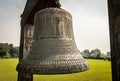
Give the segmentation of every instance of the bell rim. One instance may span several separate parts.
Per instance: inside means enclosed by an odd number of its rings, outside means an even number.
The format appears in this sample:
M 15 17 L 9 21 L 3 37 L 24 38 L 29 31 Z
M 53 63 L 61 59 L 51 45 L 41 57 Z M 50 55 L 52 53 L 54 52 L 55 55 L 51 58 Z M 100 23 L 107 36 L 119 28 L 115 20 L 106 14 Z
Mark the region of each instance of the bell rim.
M 31 63 L 29 62 L 25 63 L 23 59 L 23 62 L 21 62 L 17 65 L 16 70 L 16 71 L 26 73 L 36 74 L 40 74 L 45 75 L 43 74 L 48 75 L 46 74 L 50 75 L 54 74 L 52 75 L 57 74 L 68 74 L 82 72 L 87 71 L 89 68 L 88 62 L 86 61 L 85 60 L 78 63 L 77 61 L 73 61 L 73 63 L 70 59 L 71 63 L 72 64 L 67 64 L 67 60 L 65 64 L 65 62 L 60 64 L 57 62 L 54 64 L 54 62 L 51 66 L 50 64 L 48 65 L 47 65 L 43 63 L 43 65 L 39 65 L 38 67 L 39 62 L 37 63 Z

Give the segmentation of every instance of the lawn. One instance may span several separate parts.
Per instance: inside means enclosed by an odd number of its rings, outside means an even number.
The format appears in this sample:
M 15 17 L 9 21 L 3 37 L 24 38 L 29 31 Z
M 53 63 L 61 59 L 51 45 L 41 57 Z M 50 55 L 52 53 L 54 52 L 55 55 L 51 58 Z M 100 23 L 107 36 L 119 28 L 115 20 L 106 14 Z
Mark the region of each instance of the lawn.
M 87 71 L 80 73 L 69 74 L 59 75 L 34 75 L 34 81 L 112 81 L 111 74 L 111 65 L 110 61 L 96 60 L 89 59 L 88 61 L 90 66 L 90 69 Z M 18 61 L 18 59 L 0 59 L 0 81 L 17 81 L 17 73 L 15 69 Z

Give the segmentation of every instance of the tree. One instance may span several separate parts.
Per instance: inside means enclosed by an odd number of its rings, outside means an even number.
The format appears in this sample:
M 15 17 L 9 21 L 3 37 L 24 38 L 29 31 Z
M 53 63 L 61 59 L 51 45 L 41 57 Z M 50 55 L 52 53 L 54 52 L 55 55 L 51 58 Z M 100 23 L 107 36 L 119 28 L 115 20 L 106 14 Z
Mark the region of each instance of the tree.
M 13 44 L 9 44 L 9 46 L 10 52 L 9 52 L 12 57 L 14 57 L 18 56 L 19 52 L 19 47 L 14 47 L 14 45 Z
M 0 43 L 0 57 L 12 57 L 10 56 L 14 57 L 18 57 L 19 55 L 19 47 L 14 47 L 14 45 L 12 44 L 4 43 Z
M 107 52 L 107 56 L 111 56 L 110 52 Z
M 98 60 L 101 56 L 101 52 L 97 52 L 96 57 Z
M 100 49 L 95 49 L 90 51 L 92 52 L 90 53 L 92 58 L 96 58 L 97 59 L 101 58 L 101 53 Z
M 9 44 L 9 49 L 10 51 L 9 52 L 12 57 L 14 56 L 13 53 L 14 53 L 13 50 L 13 44 Z
M 2 57 L 8 54 L 9 50 L 9 46 L 8 43 L 0 43 L 0 57 Z
M 13 47 L 12 52 L 13 50 L 13 57 L 18 57 L 19 55 L 19 47 Z
M 83 50 L 82 52 L 80 52 L 83 57 L 85 58 L 89 58 L 90 57 L 90 53 L 89 49 L 87 49 Z
M 89 52 L 90 54 L 89 49 L 85 49 L 83 52 L 86 54 L 89 54 Z

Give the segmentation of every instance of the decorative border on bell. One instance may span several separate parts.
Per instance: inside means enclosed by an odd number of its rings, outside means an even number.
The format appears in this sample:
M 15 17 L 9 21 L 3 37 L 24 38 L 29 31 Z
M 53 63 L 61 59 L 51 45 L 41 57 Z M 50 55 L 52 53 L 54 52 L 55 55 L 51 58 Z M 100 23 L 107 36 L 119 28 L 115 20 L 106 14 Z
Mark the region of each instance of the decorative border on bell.
M 48 12 L 46 14 L 50 13 L 48 11 L 52 12 L 52 9 L 54 13 L 60 12 L 58 13 L 65 13 L 63 14 L 67 16 L 68 14 L 68 17 L 72 17 L 72 15 L 70 14 L 71 13 L 61 8 L 46 8 L 44 9 L 43 9 L 37 12 L 36 14 L 40 13 L 41 12 Z M 55 11 L 57 12 L 54 12 Z
M 30 62 L 30 60 L 28 61 L 24 61 L 18 64 L 17 68 L 17 72 L 18 71 L 25 73 L 40 74 L 67 74 L 81 72 L 85 71 L 89 69 L 89 67 L 88 63 L 84 60 L 85 61 L 81 60 L 76 60 L 70 61 L 72 60 L 62 61 L 46 61 L 40 62 L 42 63 L 35 61 L 37 62 L 33 61 Z

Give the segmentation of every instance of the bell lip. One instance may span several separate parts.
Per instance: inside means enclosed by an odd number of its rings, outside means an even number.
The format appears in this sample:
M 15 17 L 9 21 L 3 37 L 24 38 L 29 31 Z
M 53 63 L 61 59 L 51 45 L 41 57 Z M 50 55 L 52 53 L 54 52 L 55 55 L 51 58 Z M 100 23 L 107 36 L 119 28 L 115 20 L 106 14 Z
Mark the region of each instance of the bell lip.
M 66 73 L 35 73 L 27 72 L 23 72 L 21 73 L 26 73 L 38 75 L 62 75 L 73 74 L 86 72 L 86 71 L 90 69 L 88 67 L 86 70 L 82 71 L 78 71 Z M 18 71 L 16 72 L 20 72 L 22 71 Z
M 80 65 L 81 67 L 79 67 L 79 69 L 78 69 L 78 65 L 74 65 L 74 67 L 75 69 L 71 69 L 69 68 L 69 64 L 67 70 L 64 71 L 63 69 L 66 67 L 62 67 L 62 70 L 50 71 L 48 72 L 48 71 L 44 71 L 43 72 L 39 70 L 39 71 L 33 71 L 33 69 L 36 69 L 35 67 L 30 67 L 30 69 L 28 70 L 25 67 L 22 67 L 20 63 L 17 65 L 17 67 L 16 67 L 16 71 L 18 71 L 18 72 L 22 72 L 22 73 L 30 73 L 30 74 L 41 74 L 41 75 L 54 75 L 54 74 L 60 75 L 60 74 L 73 74 L 73 73 L 80 73 L 80 72 L 85 72 L 86 71 L 89 70 L 89 65 L 88 62 L 86 61 L 84 63 L 80 63 Z M 48 68 L 47 69 L 52 70 Z M 41 69 L 43 69 L 42 67 Z M 53 70 L 54 68 L 52 68 Z M 28 65 L 29 66 L 29 64 Z M 24 66 L 24 65 L 23 66 Z M 72 65 L 71 65 L 72 66 Z M 45 68 L 44 68 L 45 69 Z

